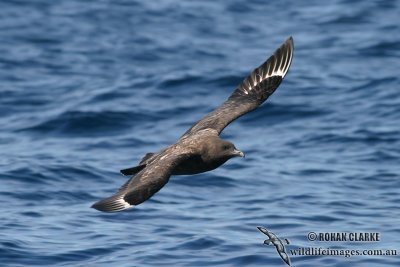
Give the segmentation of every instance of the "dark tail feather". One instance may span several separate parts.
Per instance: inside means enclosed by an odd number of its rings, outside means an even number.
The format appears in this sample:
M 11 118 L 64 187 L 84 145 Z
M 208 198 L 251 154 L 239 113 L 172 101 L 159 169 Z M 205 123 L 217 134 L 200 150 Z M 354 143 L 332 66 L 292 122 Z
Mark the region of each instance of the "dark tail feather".
M 141 165 L 147 163 L 146 161 L 152 157 L 155 153 L 147 153 L 141 160 L 139 164 Z
M 121 174 L 125 175 L 126 176 L 130 176 L 135 174 L 139 172 L 146 167 L 146 164 L 142 164 L 144 165 L 140 165 L 133 167 L 121 170 L 120 169 Z

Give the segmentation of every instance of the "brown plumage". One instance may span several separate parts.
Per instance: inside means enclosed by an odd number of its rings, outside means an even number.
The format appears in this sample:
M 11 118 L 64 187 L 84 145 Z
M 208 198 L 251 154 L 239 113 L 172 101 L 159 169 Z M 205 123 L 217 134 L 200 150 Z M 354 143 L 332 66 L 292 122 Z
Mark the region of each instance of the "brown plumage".
M 289 69 L 293 55 L 293 40 L 290 36 L 275 52 L 267 61 L 257 68 L 246 78 L 223 104 L 193 125 L 178 141 L 157 153 L 147 153 L 136 167 L 121 170 L 121 174 L 133 176 L 112 196 L 96 202 L 92 207 L 101 211 L 110 212 L 120 211 L 143 202 L 160 190 L 168 182 L 170 175 L 184 175 L 201 173 L 215 169 L 231 158 L 239 156 L 244 158 L 244 153 L 236 149 L 232 143 L 221 139 L 219 135 L 228 124 L 239 117 L 255 109 L 265 101 L 278 87 Z

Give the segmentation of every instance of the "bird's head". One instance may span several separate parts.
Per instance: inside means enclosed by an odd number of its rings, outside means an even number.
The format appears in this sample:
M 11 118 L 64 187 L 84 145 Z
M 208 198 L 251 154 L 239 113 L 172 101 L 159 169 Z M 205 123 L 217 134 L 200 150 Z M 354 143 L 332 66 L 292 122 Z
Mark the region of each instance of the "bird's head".
M 240 157 L 245 157 L 245 154 L 241 151 L 236 148 L 234 144 L 228 141 L 222 140 L 221 140 L 216 147 L 217 151 L 217 155 L 218 154 L 227 158 Z
M 236 148 L 231 142 L 213 136 L 206 141 L 202 143 L 202 159 L 212 165 L 219 166 L 224 163 L 228 160 L 234 157 L 245 157 L 244 153 Z

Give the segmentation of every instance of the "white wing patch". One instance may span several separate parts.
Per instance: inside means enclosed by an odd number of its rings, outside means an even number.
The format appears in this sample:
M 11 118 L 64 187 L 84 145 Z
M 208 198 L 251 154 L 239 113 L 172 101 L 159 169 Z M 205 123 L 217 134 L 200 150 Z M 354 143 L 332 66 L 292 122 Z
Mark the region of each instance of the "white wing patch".
M 123 197 L 125 196 L 121 196 L 121 198 L 116 201 L 118 203 L 118 207 L 119 206 L 123 207 L 123 209 L 130 208 L 128 207 L 134 206 L 125 201 Z
M 249 94 L 250 91 L 260 83 L 265 80 L 271 77 L 275 76 L 279 76 L 283 79 L 287 73 L 291 64 L 292 59 L 293 55 L 293 41 L 290 37 L 266 62 L 259 67 L 254 70 L 243 82 L 242 87 L 242 92 L 245 94 Z
M 115 195 L 111 197 L 101 200 L 95 203 L 92 207 L 98 210 L 106 212 L 115 212 L 123 210 L 131 207 L 135 205 L 130 204 L 126 201 L 124 199 L 125 194 L 121 194 L 119 195 Z

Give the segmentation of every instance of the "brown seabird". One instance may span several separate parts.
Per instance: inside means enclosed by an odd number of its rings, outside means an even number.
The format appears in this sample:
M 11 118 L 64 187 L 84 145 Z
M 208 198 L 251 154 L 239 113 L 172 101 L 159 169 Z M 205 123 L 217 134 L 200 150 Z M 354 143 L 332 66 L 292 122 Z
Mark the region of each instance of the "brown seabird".
M 231 142 L 222 139 L 218 136 L 226 126 L 234 120 L 258 107 L 277 89 L 288 71 L 292 60 L 294 47 L 292 36 L 281 45 L 267 61 L 257 68 L 243 81 L 226 101 L 216 109 L 197 122 L 180 137 L 178 141 L 157 153 L 147 153 L 140 162 L 138 166 L 122 170 L 121 174 L 132 176 L 113 196 L 100 200 L 91 206 L 95 209 L 106 212 L 113 212 L 120 211 L 144 202 L 157 192 L 168 182 L 171 175 L 187 175 L 200 173 L 212 170 L 220 166 L 231 158 L 239 156 L 244 158 L 244 153 L 238 150 Z

